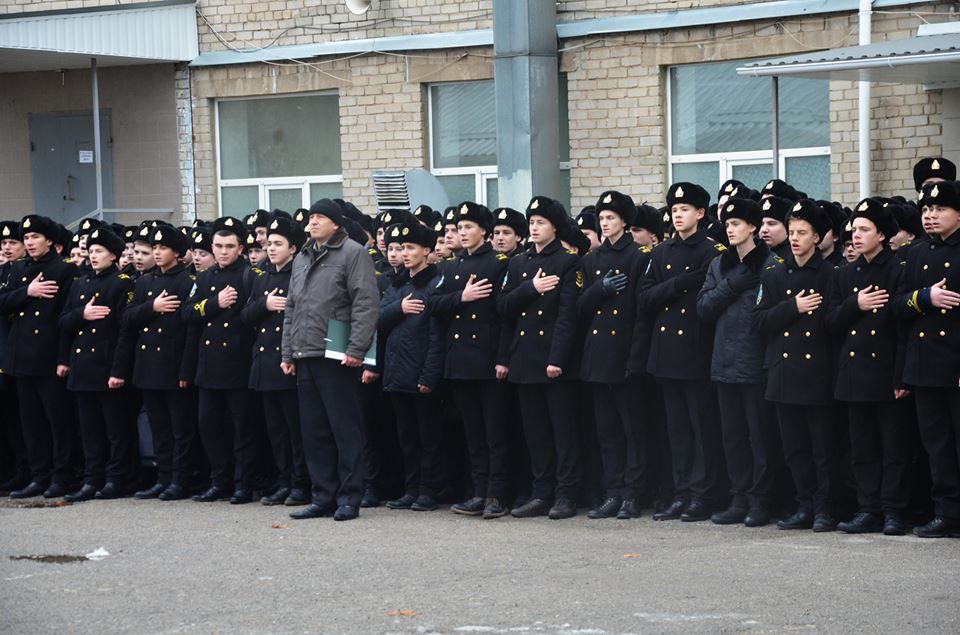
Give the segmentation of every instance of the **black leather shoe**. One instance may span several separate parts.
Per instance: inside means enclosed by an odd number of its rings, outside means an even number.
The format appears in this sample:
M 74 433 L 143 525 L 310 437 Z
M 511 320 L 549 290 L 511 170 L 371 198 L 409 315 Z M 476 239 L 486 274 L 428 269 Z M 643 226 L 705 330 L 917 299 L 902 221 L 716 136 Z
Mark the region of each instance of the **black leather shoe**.
M 720 525 L 725 525 L 740 524 L 744 522 L 747 515 L 747 510 L 740 507 L 732 506 L 721 512 L 714 513 L 710 518 L 711 522 Z
M 192 500 L 196 502 L 212 502 L 229 498 L 232 496 L 232 492 L 225 487 L 214 485 L 205 491 L 192 497 Z
M 0 484 L 0 495 L 7 495 L 14 491 L 19 490 L 25 487 L 30 483 L 30 479 L 29 475 L 18 475 L 20 476 L 15 476 L 7 480 Z
M 505 516 L 509 511 L 500 501 L 499 499 L 493 498 L 487 498 L 485 501 L 485 506 L 482 513 L 482 519 L 493 519 Z
M 666 520 L 672 520 L 679 519 L 690 503 L 686 499 L 678 498 L 673 500 L 669 507 L 653 515 L 653 519 L 657 521 Z
M 812 512 L 808 509 L 798 509 L 791 517 L 778 521 L 777 525 L 780 529 L 787 530 L 809 529 L 813 527 L 814 520 Z
M 843 532 L 852 534 L 871 533 L 878 533 L 882 531 L 883 527 L 883 520 L 879 514 L 868 512 L 859 512 L 849 521 L 841 522 L 836 525 L 837 529 Z
M 300 488 L 293 488 L 284 503 L 285 506 L 297 506 L 308 505 L 311 501 L 307 491 Z
M 45 486 L 35 482 L 30 482 L 27 486 L 21 489 L 10 492 L 10 498 L 16 499 L 29 498 L 40 496 L 45 490 Z
M 104 500 L 120 498 L 124 495 L 124 488 L 119 483 L 113 482 L 107 482 L 101 489 L 96 492 L 95 498 L 99 500 Z
M 924 538 L 960 537 L 960 523 L 948 520 L 940 516 L 936 516 L 929 522 L 925 525 L 914 527 L 913 532 L 916 536 Z
M 560 497 L 550 509 L 548 513 L 548 518 L 552 520 L 557 520 L 570 518 L 577 515 L 577 508 L 574 500 Z
M 271 495 L 262 497 L 260 500 L 261 504 L 268 506 L 279 505 L 284 504 L 290 493 L 290 489 L 285 487 L 280 487 Z
M 635 519 L 641 517 L 642 513 L 642 509 L 640 503 L 632 499 L 625 499 L 622 504 L 617 514 L 617 519 L 625 520 L 628 519 Z
M 138 491 L 134 494 L 135 498 L 143 500 L 148 499 L 158 498 L 159 496 L 168 486 L 160 483 L 157 483 L 145 490 Z
M 690 504 L 680 517 L 681 521 L 686 522 L 697 522 L 707 520 L 711 518 L 710 510 L 707 504 L 703 501 L 699 499 L 693 499 Z
M 529 518 L 548 515 L 550 508 L 550 503 L 543 499 L 536 498 L 532 498 L 523 505 L 512 510 L 511 515 L 516 518 Z
M 351 505 L 340 505 L 336 510 L 333 517 L 335 521 L 345 521 L 358 518 L 359 514 L 359 508 Z
M 819 533 L 836 531 L 837 527 L 837 521 L 828 513 L 819 513 L 815 515 L 813 527 L 813 531 Z
M 386 507 L 390 509 L 395 509 L 399 510 L 410 509 L 413 504 L 418 498 L 411 493 L 407 493 L 398 499 L 393 500 L 386 502 Z
M 250 489 L 242 488 L 237 488 L 229 499 L 229 503 L 233 505 L 247 504 L 253 501 L 253 494 Z
M 481 497 L 474 497 L 462 503 L 457 503 L 451 506 L 451 511 L 462 515 L 477 516 L 482 514 L 485 506 L 485 499 Z
M 609 497 L 600 505 L 592 509 L 587 514 L 588 519 L 596 519 L 615 518 L 617 515 L 623 503 L 623 501 L 618 497 Z
M 311 503 L 299 511 L 289 513 L 289 517 L 296 520 L 319 518 L 331 515 L 335 509 L 329 506 L 324 507 L 314 503 Z
M 364 492 L 360 504 L 360 508 L 375 508 L 380 506 L 381 501 L 372 488 L 367 488 Z
M 758 507 L 754 507 L 749 510 L 743 522 L 746 527 L 759 527 L 768 525 L 771 520 L 769 513 L 764 508 Z
M 64 496 L 67 494 L 66 489 L 64 486 L 58 483 L 52 483 L 42 494 L 44 498 L 59 498 Z M 94 492 L 95 494 L 95 487 Z
M 96 492 L 96 487 L 92 484 L 86 483 L 80 489 L 74 492 L 65 494 L 63 497 L 66 502 L 80 502 L 92 500 L 94 499 Z
M 902 514 L 898 512 L 891 512 L 885 512 L 882 533 L 888 536 L 897 536 L 906 535 L 908 528 L 908 526 Z
M 171 484 L 158 496 L 159 500 L 164 501 L 182 500 L 188 497 L 186 489 L 181 484 Z
M 432 511 L 437 509 L 437 502 L 432 496 L 421 494 L 410 507 L 411 510 L 416 511 Z

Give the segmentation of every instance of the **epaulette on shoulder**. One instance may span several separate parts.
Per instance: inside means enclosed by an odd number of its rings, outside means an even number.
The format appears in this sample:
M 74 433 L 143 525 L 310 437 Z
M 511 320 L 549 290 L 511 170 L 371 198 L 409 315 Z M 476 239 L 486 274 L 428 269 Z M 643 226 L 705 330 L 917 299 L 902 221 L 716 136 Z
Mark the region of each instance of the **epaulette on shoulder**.
M 718 242 L 714 244 L 714 248 L 719 252 L 727 251 L 725 250 L 728 248 L 721 243 Z
M 498 252 L 496 256 L 497 261 L 498 260 L 505 260 L 509 258 L 506 254 Z

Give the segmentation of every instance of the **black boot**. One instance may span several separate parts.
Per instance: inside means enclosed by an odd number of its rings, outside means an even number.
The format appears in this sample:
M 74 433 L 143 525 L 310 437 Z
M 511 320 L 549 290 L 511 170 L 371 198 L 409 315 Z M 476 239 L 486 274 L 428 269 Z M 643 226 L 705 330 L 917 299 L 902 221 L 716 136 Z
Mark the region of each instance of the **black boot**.
M 869 533 L 878 533 L 882 531 L 883 527 L 883 520 L 878 513 L 867 512 L 859 512 L 849 521 L 837 523 L 837 529 L 843 532 L 852 534 Z
M 596 519 L 615 518 L 617 515 L 623 503 L 623 501 L 618 497 L 609 497 L 600 505 L 589 511 L 587 515 L 589 519 Z
M 901 512 L 889 511 L 885 513 L 883 529 L 883 534 L 889 536 L 898 536 L 907 534 L 908 526 Z
M 667 508 L 653 515 L 653 519 L 658 521 L 663 520 L 672 520 L 679 519 L 683 513 L 687 508 L 689 504 L 689 500 L 682 498 L 675 498 Z
M 780 529 L 789 530 L 808 529 L 812 528 L 814 521 L 812 510 L 805 508 L 800 508 L 789 518 L 778 521 L 777 525 Z

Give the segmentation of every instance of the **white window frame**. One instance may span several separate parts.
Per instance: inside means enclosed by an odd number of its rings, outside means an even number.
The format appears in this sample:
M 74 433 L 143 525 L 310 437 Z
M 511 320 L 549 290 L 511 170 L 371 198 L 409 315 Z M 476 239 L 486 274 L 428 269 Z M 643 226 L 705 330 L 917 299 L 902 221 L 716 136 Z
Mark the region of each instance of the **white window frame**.
M 686 154 L 673 154 L 672 142 L 672 66 L 667 66 L 666 71 L 666 136 L 668 160 L 668 183 L 674 183 L 674 165 L 680 164 L 717 162 L 719 166 L 719 182 L 714 186 L 718 189 L 723 183 L 732 178 L 732 167 L 742 165 L 773 164 L 773 150 Z M 831 155 L 830 145 L 796 148 L 780 148 L 778 159 L 778 173 L 782 179 L 786 173 L 786 160 L 793 158 L 827 156 Z
M 299 186 L 302 192 L 301 206 L 308 209 L 312 203 L 310 199 L 310 188 L 311 184 L 336 183 L 343 183 L 343 174 L 278 177 L 227 179 L 221 178 L 221 156 L 219 142 L 221 135 L 219 108 L 221 102 L 302 97 L 338 95 L 338 91 L 312 91 L 277 95 L 255 95 L 236 97 L 219 98 L 215 100 L 214 109 L 215 135 L 214 145 L 216 157 L 217 201 L 218 216 L 223 216 L 223 206 L 222 187 L 258 186 L 258 209 L 269 209 L 269 191 L 273 189 L 294 189 Z
M 487 180 L 499 178 L 497 165 L 488 165 L 461 167 L 435 168 L 433 150 L 434 146 L 433 111 L 432 107 L 433 101 L 431 92 L 436 86 L 454 84 L 461 84 L 487 80 L 467 80 L 451 82 L 435 82 L 427 85 L 427 119 L 430 171 L 435 177 L 473 175 L 475 183 L 474 187 L 475 195 L 474 202 L 488 207 Z M 562 171 L 571 171 L 571 161 L 561 161 L 558 168 Z M 458 202 L 451 201 L 452 205 Z

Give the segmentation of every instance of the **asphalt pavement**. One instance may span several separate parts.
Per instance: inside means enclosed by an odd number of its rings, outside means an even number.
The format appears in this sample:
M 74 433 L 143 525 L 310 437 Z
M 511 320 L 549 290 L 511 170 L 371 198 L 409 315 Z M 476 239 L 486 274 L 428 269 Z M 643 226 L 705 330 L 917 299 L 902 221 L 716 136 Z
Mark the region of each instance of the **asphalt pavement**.
M 23 501 L 0 500 L 0 633 L 516 633 L 784 633 L 960 633 L 960 540 L 786 532 L 774 528 L 719 527 L 710 523 L 653 522 L 648 516 L 634 521 L 572 519 L 563 521 L 465 518 L 443 509 L 433 512 L 363 510 L 360 519 L 336 524 L 331 518 L 296 522 L 287 517 L 288 508 L 132 500 L 100 501 L 46 508 L 39 499 Z

